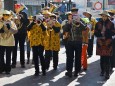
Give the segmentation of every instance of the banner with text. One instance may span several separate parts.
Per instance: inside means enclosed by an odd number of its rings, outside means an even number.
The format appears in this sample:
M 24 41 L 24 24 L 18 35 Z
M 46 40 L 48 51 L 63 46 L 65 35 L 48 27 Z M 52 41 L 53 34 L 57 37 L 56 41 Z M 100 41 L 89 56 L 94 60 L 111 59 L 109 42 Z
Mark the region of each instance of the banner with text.
M 115 5 L 115 0 L 108 0 L 108 5 Z

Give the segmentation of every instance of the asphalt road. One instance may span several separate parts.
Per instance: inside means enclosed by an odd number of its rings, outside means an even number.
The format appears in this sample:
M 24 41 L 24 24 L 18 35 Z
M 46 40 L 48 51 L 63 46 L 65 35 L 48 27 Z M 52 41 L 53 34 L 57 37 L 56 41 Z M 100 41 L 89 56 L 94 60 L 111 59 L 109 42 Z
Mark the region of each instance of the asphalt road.
M 99 60 L 99 56 L 96 56 L 95 53 L 95 46 L 94 49 L 94 53 L 92 57 L 90 58 L 88 58 L 88 70 L 84 72 L 85 71 L 81 71 L 81 72 L 78 78 L 73 77 L 71 78 L 67 78 L 69 77 L 65 76 L 65 68 L 66 64 L 65 66 L 66 60 L 65 49 L 62 45 L 60 52 L 59 53 L 59 63 L 58 70 L 54 71 L 52 65 L 52 60 L 51 63 L 50 67 L 49 71 L 48 71 L 46 76 L 43 76 L 41 75 L 37 77 L 33 76 L 34 72 L 34 66 L 30 63 L 28 66 L 26 63 L 26 68 L 22 68 L 20 67 L 20 63 L 18 62 L 17 66 L 14 70 L 13 68 L 10 75 L 0 74 L 0 86 L 115 86 L 115 74 L 113 70 L 113 74 L 112 72 L 110 79 L 106 80 L 105 81 L 104 77 L 101 77 L 100 74 L 100 69 Z M 18 52 L 18 57 L 19 57 L 19 53 Z M 18 59 L 19 62 L 19 58 Z

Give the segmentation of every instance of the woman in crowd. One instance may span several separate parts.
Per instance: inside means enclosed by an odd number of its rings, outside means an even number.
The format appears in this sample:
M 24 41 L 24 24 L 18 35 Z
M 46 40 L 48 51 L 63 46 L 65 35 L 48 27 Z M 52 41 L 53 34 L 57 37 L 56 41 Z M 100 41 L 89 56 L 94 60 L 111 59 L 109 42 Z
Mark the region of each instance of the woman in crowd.
M 111 65 L 110 61 L 112 54 L 112 37 L 114 33 L 113 34 L 114 26 L 114 25 L 109 19 L 110 16 L 107 11 L 104 11 L 100 14 L 102 18 L 96 23 L 94 35 L 97 37 L 97 49 L 96 54 L 99 55 L 100 55 L 100 62 L 101 72 L 100 76 L 104 76 L 105 74 L 105 79 L 109 79 L 110 75 L 110 65 Z

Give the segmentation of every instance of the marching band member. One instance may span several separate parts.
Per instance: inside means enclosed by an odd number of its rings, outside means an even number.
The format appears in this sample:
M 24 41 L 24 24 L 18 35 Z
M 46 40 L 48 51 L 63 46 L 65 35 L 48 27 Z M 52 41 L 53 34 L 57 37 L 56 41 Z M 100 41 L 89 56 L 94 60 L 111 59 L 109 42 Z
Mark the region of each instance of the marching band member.
M 48 70 L 50 66 L 50 60 L 52 56 L 53 59 L 53 66 L 54 70 L 57 70 L 58 62 L 58 53 L 60 49 L 60 39 L 59 32 L 60 34 L 61 25 L 56 19 L 56 15 L 55 14 L 51 14 L 50 17 L 50 18 L 49 22 L 46 23 L 47 29 L 47 35 L 45 35 L 44 42 L 45 56 L 46 70 Z
M 45 25 L 43 21 L 43 15 L 38 15 L 34 16 L 33 22 L 29 25 L 27 30 L 29 31 L 29 35 L 30 45 L 32 47 L 33 57 L 35 68 L 35 74 L 33 75 L 38 76 L 40 72 L 39 67 L 39 57 L 40 59 L 40 60 L 42 68 L 42 75 L 46 75 L 45 66 L 45 60 L 43 55 L 44 47 L 43 43 L 44 37 L 43 37 L 46 33 L 46 27 L 43 25 Z
M 78 14 L 78 9 L 76 8 L 72 8 L 71 12 L 72 12 L 73 19 L 72 19 L 71 23 L 69 23 L 67 24 L 64 32 L 65 32 L 66 35 L 67 33 L 67 42 L 66 46 L 67 45 L 66 49 L 67 53 L 66 66 L 67 73 L 66 71 L 65 75 L 67 75 L 65 76 L 72 77 L 73 65 L 74 59 L 75 57 L 75 66 L 74 75 L 76 78 L 81 70 L 81 60 L 82 46 L 82 31 L 86 29 L 86 26 L 83 25 L 83 23 L 81 23 L 80 18 Z
M 25 52 L 24 45 L 27 34 L 27 29 L 26 31 L 27 27 L 28 23 L 29 25 L 29 20 L 28 20 L 27 15 L 24 11 L 23 13 L 23 10 L 26 9 L 25 5 L 21 4 L 15 4 L 15 11 L 18 17 L 18 19 L 19 23 L 17 27 L 18 29 L 18 33 L 15 34 L 15 45 L 13 49 L 12 62 L 12 68 L 15 68 L 16 67 L 17 59 L 17 50 L 18 44 L 19 42 L 20 54 L 20 60 L 21 68 L 25 68 Z
M 27 31 L 26 43 L 27 47 L 27 64 L 31 63 L 30 62 L 30 51 L 31 51 L 29 38 L 30 34 L 30 33 L 31 32 Z M 30 23 L 34 22 L 33 21 L 33 16 L 29 16 L 28 18 Z M 32 65 L 33 63 L 33 58 L 32 60 Z
M 3 15 L 2 14 L 0 14 L 0 44 L 3 38 L 2 35 L 4 32 L 3 26 L 4 24 L 3 24 Z M 3 62 L 4 61 L 4 58 L 1 58 L 1 51 L 2 51 L 2 46 L 0 45 L 0 73 L 1 73 L 5 71 L 5 68 L 3 66 L 4 65 L 4 62 Z M 2 62 L 3 62 L 3 63 Z
M 93 47 L 94 35 L 94 31 L 96 22 L 97 22 L 95 18 L 93 18 L 91 13 L 87 11 L 83 12 L 83 15 L 87 18 L 89 19 L 90 23 L 87 24 L 90 24 L 89 33 L 88 43 L 88 47 L 87 51 L 88 57 L 91 57 L 93 54 Z
M 66 28 L 66 26 L 67 24 L 72 22 L 72 13 L 70 12 L 68 12 L 66 13 L 67 19 L 64 20 L 61 25 L 62 25 L 63 33 L 63 42 L 65 46 L 65 50 L 67 46 L 67 42 L 68 34 L 67 36 L 66 32 L 64 32 Z M 66 51 L 66 56 L 67 54 L 67 49 Z
M 51 13 L 47 10 L 46 10 L 42 12 L 43 17 L 44 16 L 46 24 L 48 21 L 49 23 Z
M 82 38 L 83 36 L 82 44 L 82 48 L 81 61 L 82 66 L 84 71 L 88 70 L 87 69 L 87 65 L 88 67 L 87 62 L 87 55 L 88 41 L 88 35 L 90 26 L 88 25 L 89 23 L 89 19 L 87 18 L 81 18 L 83 22 L 84 20 L 84 22 L 87 26 L 86 29 L 88 30 L 82 31 Z
M 5 71 L 7 73 L 5 74 L 10 74 L 11 68 L 11 54 L 13 47 L 14 45 L 15 47 L 15 42 L 14 35 L 13 34 L 17 33 L 17 28 L 15 24 L 11 19 L 12 18 L 11 13 L 10 11 L 5 10 L 3 13 L 3 27 L 4 33 L 2 33 L 0 39 L 1 37 L 0 44 L 1 48 L 0 55 L 0 69 L 2 69 L 2 71 L 0 71 L 1 73 Z M 4 55 L 6 52 L 6 62 L 4 61 L 4 57 L 5 55 Z

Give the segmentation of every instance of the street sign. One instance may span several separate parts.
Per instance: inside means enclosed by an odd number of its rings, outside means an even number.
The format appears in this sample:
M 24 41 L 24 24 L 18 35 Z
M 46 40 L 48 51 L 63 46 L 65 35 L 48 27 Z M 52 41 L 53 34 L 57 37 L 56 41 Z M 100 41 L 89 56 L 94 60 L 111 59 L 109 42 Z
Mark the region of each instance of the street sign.
M 98 3 L 97 1 L 94 5 L 94 8 L 97 10 L 101 10 L 102 8 L 102 3 L 98 1 Z

